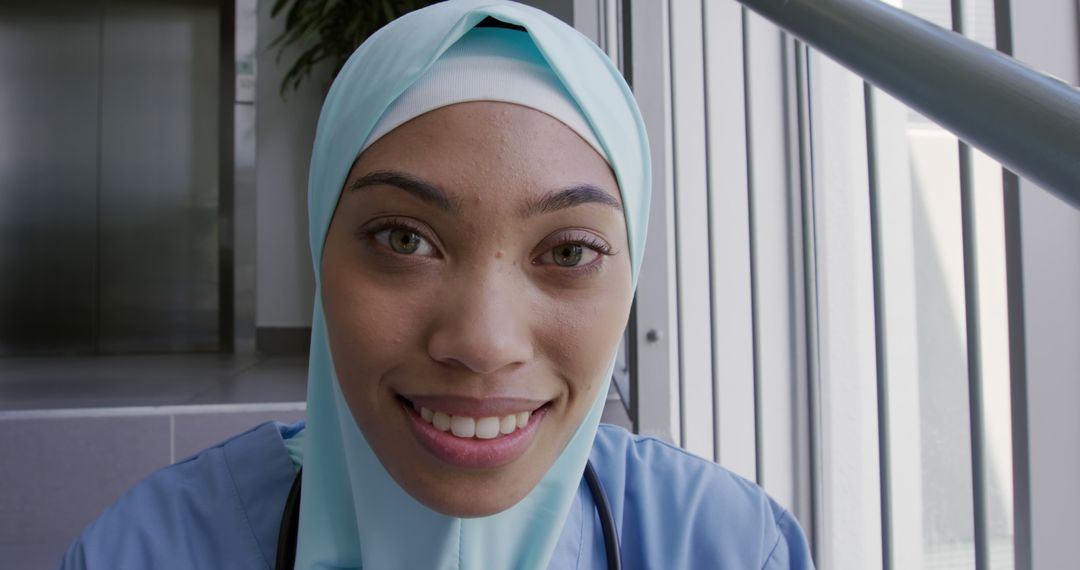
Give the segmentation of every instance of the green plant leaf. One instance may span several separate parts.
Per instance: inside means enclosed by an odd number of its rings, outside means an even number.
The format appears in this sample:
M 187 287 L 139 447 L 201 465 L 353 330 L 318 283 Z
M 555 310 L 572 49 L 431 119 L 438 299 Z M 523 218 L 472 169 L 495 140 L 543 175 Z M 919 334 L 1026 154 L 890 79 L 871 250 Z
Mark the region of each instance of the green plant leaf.
M 275 0 L 271 10 L 271 18 L 284 19 L 284 30 L 270 42 L 268 49 L 276 50 L 275 61 L 280 62 L 287 55 L 299 51 L 281 82 L 280 91 L 282 98 L 291 90 L 295 91 L 305 81 L 310 80 L 317 68 L 331 62 L 329 79 L 333 78 L 358 46 L 377 30 L 394 19 L 415 9 L 435 3 L 430 0 L 302 0 Z

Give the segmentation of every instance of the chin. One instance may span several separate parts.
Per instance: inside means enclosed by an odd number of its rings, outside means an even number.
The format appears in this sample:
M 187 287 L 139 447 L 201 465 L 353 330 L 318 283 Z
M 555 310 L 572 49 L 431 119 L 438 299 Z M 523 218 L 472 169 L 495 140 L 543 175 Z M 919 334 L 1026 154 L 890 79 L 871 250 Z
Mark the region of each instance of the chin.
M 531 485 L 523 489 L 519 480 L 501 484 L 495 481 L 484 481 L 485 477 L 470 477 L 471 481 L 461 481 L 455 484 L 444 484 L 433 486 L 425 485 L 415 493 L 411 489 L 416 483 L 397 481 L 414 499 L 427 507 L 443 515 L 462 518 L 478 518 L 497 514 L 511 508 L 525 498 L 536 485 Z

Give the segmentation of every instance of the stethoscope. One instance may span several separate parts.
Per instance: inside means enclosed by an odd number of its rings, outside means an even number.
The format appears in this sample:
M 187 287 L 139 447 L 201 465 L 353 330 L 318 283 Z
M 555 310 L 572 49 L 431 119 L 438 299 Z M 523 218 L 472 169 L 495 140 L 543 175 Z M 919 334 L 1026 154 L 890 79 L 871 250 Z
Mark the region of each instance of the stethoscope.
M 295 563 L 300 506 L 302 470 L 295 477 L 286 502 L 281 523 L 275 568 L 279 570 L 293 569 Z M 599 478 L 590 460 L 585 467 L 584 475 L 597 510 L 601 524 L 609 570 L 621 570 L 620 546 L 612 514 Z

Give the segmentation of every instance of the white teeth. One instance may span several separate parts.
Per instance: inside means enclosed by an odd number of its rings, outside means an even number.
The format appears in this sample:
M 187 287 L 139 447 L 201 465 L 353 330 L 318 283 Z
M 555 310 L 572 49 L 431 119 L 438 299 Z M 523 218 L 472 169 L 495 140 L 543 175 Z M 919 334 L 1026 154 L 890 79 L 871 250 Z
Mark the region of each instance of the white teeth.
M 499 428 L 500 433 L 504 435 L 509 434 L 517 429 L 516 415 L 512 414 L 501 418 Z
M 476 433 L 476 419 L 466 416 L 451 416 L 451 431 L 455 436 L 463 438 L 472 438 Z
M 419 413 L 422 419 L 441 431 L 448 431 L 457 437 L 466 438 L 493 439 L 503 435 L 507 435 L 527 425 L 532 412 L 522 412 L 499 417 L 493 416 L 478 418 L 474 418 L 466 416 L 452 416 L 443 412 L 434 411 L 414 404 L 413 406 Z
M 448 431 L 451 426 L 451 420 L 450 416 L 442 412 L 434 412 L 432 422 L 435 427 L 441 431 Z
M 480 439 L 492 439 L 498 436 L 500 432 L 500 420 L 496 417 L 485 417 L 477 420 L 475 424 L 475 436 Z

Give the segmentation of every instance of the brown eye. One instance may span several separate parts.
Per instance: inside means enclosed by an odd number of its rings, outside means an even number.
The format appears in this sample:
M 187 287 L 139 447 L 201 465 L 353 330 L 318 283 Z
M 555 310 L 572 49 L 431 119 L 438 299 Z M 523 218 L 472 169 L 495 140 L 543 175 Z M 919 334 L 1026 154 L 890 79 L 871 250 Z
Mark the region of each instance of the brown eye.
M 576 244 L 564 244 L 554 248 L 551 253 L 552 259 L 556 265 L 567 267 L 573 267 L 579 265 L 583 256 L 583 246 Z

